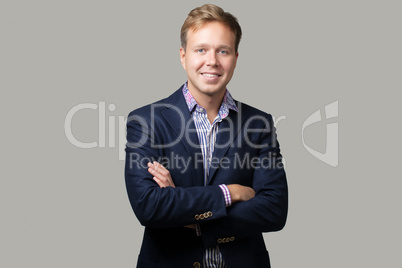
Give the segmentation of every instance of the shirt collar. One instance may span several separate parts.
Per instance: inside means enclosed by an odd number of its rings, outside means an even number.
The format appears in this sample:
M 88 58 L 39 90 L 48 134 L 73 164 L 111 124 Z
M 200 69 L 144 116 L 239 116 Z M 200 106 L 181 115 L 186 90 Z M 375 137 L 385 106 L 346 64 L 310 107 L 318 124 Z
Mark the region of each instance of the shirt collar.
M 222 102 L 219 110 L 218 114 L 222 119 L 229 115 L 229 109 L 238 112 L 238 109 L 229 91 L 228 92 L 227 88 Z M 189 91 L 187 85 L 187 81 L 183 86 L 182 90 L 187 105 L 190 112 L 193 112 L 195 108 L 199 112 L 205 112 L 205 109 L 196 102 L 196 101 Z

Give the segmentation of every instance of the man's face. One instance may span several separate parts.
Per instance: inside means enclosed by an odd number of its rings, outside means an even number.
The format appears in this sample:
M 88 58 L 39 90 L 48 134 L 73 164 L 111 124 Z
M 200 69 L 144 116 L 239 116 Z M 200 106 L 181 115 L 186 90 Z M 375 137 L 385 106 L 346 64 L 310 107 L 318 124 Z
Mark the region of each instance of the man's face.
M 235 34 L 231 31 L 229 27 L 219 22 L 210 22 L 205 24 L 196 31 L 189 29 L 187 36 L 187 43 L 186 50 L 180 47 L 181 62 L 187 73 L 188 79 L 188 87 L 195 99 L 209 97 L 223 97 L 227 85 L 231 79 L 236 65 L 238 55 L 235 51 Z

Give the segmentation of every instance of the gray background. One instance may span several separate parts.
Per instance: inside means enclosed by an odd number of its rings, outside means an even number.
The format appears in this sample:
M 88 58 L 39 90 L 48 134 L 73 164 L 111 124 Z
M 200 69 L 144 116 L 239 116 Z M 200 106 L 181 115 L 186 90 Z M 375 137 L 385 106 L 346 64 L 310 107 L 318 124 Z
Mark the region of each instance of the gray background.
M 179 30 L 188 12 L 203 1 L 43 1 L 2 1 L 0 9 L 1 138 L 0 267 L 134 267 L 142 238 L 142 229 L 132 211 L 126 195 L 123 175 L 124 161 L 119 160 L 117 147 L 85 149 L 77 148 L 68 141 L 64 132 L 64 120 L 69 110 L 80 103 L 115 104 L 116 111 L 107 111 L 106 117 L 126 116 L 131 110 L 169 95 L 187 79 L 179 60 Z M 314 268 L 351 267 L 401 267 L 401 178 L 399 168 L 401 143 L 400 106 L 402 48 L 400 1 L 250 1 L 212 1 L 238 17 L 244 32 L 237 69 L 229 87 L 234 97 L 279 117 L 286 116 L 277 126 L 283 153 L 285 157 L 290 191 L 290 208 L 287 226 L 281 232 L 264 234 L 274 268 L 304 267 Z M 302 145 L 301 136 L 302 124 L 311 113 L 338 99 L 340 116 L 334 120 L 339 123 L 339 167 L 333 168 L 310 155 Z M 98 115 L 96 110 L 84 110 L 75 115 L 72 127 L 76 138 L 84 142 L 98 141 Z M 325 151 L 325 121 L 306 129 L 306 143 L 318 150 Z

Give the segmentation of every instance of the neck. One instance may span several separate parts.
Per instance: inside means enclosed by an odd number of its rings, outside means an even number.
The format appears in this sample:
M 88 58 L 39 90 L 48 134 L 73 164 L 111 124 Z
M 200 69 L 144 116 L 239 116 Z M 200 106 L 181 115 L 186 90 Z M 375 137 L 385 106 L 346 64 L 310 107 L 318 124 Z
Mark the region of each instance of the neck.
M 201 94 L 196 94 L 200 92 L 194 91 L 194 92 L 189 89 L 189 90 L 196 102 L 206 110 L 209 121 L 212 123 L 215 118 L 218 114 L 223 98 L 225 94 L 226 90 L 223 91 L 213 95 Z

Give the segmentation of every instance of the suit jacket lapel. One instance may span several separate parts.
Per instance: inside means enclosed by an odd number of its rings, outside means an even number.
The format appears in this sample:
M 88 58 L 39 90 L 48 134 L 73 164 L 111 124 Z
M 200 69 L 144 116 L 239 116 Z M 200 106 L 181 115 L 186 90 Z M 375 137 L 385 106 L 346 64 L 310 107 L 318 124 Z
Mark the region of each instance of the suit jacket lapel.
M 192 157 L 195 162 L 190 167 L 193 173 L 194 185 L 199 186 L 204 186 L 203 167 L 199 160 L 202 160 L 202 153 L 199 144 L 197 132 L 190 112 L 189 111 L 182 92 L 182 87 L 164 101 L 161 102 L 167 107 L 162 113 L 162 115 L 166 120 L 166 121 L 171 127 L 176 136 L 180 137 L 180 141 L 184 146 L 188 154 L 189 155 L 180 155 L 180 157 L 188 158 Z M 193 167 L 199 167 L 196 169 Z

